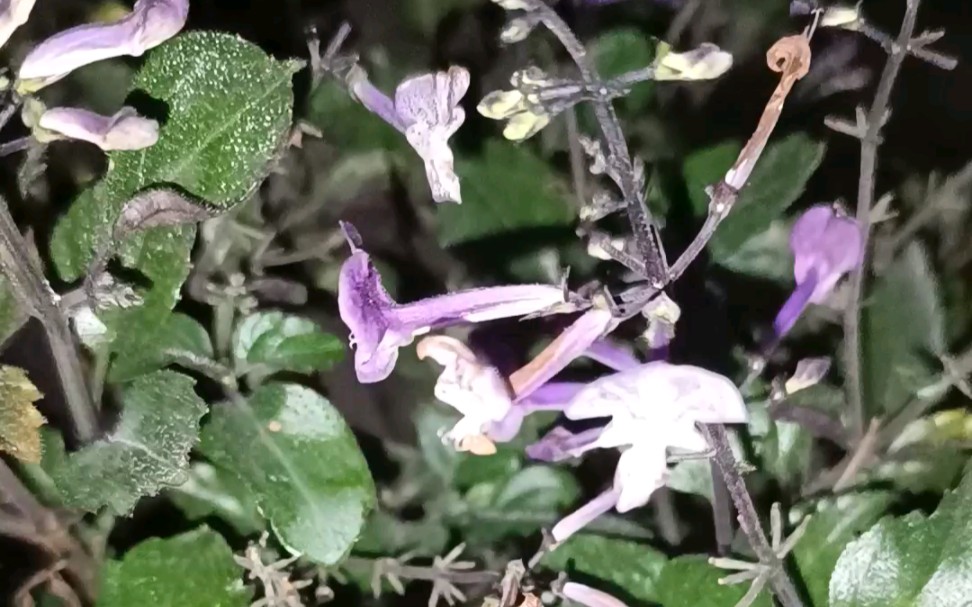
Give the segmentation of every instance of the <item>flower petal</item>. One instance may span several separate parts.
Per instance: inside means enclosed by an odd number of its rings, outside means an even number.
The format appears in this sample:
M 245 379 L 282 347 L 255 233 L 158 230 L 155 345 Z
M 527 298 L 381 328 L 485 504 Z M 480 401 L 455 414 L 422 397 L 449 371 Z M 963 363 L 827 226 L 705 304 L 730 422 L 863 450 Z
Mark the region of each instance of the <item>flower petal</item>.
M 645 505 L 656 490 L 665 484 L 668 474 L 666 453 L 664 446 L 643 444 L 638 444 L 622 452 L 617 465 L 614 482 L 615 490 L 619 493 L 616 508 L 620 514 Z
M 608 309 L 592 308 L 583 314 L 530 362 L 510 376 L 510 382 L 513 387 L 517 400 L 528 397 L 532 392 L 551 379 L 575 359 L 580 356 L 597 340 L 611 332 L 619 322 Z
M 130 14 L 119 21 L 109 24 L 87 24 L 63 31 L 46 40 L 33 49 L 24 60 L 17 75 L 23 86 L 18 86 L 18 90 L 34 91 L 62 78 L 75 69 L 105 59 L 123 56 L 139 56 L 178 33 L 186 23 L 189 7 L 188 0 L 138 0 Z
M 601 515 L 607 512 L 617 504 L 618 496 L 617 490 L 613 488 L 602 493 L 575 511 L 562 518 L 551 530 L 551 535 L 556 543 L 561 543 Z
M 63 107 L 46 110 L 40 117 L 37 126 L 44 130 L 53 132 L 67 138 L 87 141 L 106 151 L 119 150 L 138 150 L 152 146 L 158 141 L 159 127 L 157 121 L 138 116 L 134 108 L 126 106 L 112 116 L 104 116 L 82 108 Z
M 847 273 L 859 266 L 863 260 L 863 233 L 855 220 L 837 213 L 831 205 L 815 205 L 801 215 L 792 228 L 789 244 L 794 255 L 794 276 L 798 284 L 805 282 L 812 271 L 816 273 L 817 285 L 809 300 L 814 303 L 822 303 L 833 290 L 839 280 Z
M 35 0 L 6 0 L 4 9 L 0 9 L 0 48 L 6 43 L 17 28 L 26 23 L 35 4 Z
M 473 352 L 460 341 L 446 336 L 425 337 L 417 344 L 416 351 L 420 359 L 431 358 L 444 367 L 434 387 L 435 396 L 461 413 L 464 417 L 447 435 L 459 448 L 467 438 L 478 444 L 482 442 L 474 437 L 484 435 L 492 423 L 502 421 L 510 411 L 511 403 L 509 388 L 504 379 L 496 369 L 479 361 Z
M 655 80 L 663 81 L 670 80 L 706 80 L 718 78 L 731 68 L 733 61 L 732 55 L 720 49 L 716 44 L 704 43 L 697 48 L 683 53 L 669 52 L 663 55 L 655 67 Z
M 375 383 L 388 377 L 394 369 L 398 348 L 411 342 L 412 334 L 394 325 L 388 314 L 394 303 L 381 284 L 381 277 L 365 251 L 358 249 L 343 263 L 339 276 L 338 297 L 339 315 L 351 333 L 352 344 L 355 348 L 355 369 L 359 381 L 363 383 Z
M 579 583 L 571 582 L 566 582 L 562 590 L 564 597 L 587 607 L 627 607 L 627 605 L 615 597 L 604 592 Z

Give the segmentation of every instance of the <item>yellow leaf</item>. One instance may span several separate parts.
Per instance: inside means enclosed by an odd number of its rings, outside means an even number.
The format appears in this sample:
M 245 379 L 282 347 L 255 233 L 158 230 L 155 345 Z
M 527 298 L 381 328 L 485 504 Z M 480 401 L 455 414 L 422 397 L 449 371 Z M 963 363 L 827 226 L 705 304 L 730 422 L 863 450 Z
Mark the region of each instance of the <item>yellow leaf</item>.
M 26 462 L 39 463 L 41 456 L 41 440 L 39 429 L 46 421 L 33 404 L 43 396 L 31 382 L 23 369 L 10 366 L 0 366 L 0 450 Z

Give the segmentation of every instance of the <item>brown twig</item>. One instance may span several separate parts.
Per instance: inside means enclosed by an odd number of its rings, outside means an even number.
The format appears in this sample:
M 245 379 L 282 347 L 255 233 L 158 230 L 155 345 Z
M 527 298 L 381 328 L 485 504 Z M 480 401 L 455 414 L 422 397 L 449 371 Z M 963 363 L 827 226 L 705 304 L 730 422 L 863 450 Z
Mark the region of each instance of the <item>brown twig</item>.
M 638 251 L 644 261 L 646 279 L 660 289 L 665 284 L 668 267 L 657 226 L 645 205 L 629 151 L 618 118 L 610 100 L 606 94 L 594 96 L 592 103 L 596 119 L 601 129 L 608 152 L 608 162 L 612 164 L 622 194 Z M 537 16 L 562 44 L 577 66 L 582 80 L 589 87 L 607 89 L 588 56 L 586 49 L 559 15 L 542 0 L 523 0 L 527 10 Z
M 724 428 L 720 425 L 702 425 L 701 429 L 714 452 L 713 458 L 720 470 L 738 514 L 737 520 L 761 564 L 771 568 L 769 583 L 780 603 L 785 607 L 801 607 L 803 603 L 793 583 L 786 572 L 782 563 L 768 541 L 761 525 L 752 500 L 739 471 Z
M 875 194 L 875 175 L 877 164 L 878 137 L 885 120 L 891 93 L 913 35 L 920 0 L 907 0 L 905 14 L 897 40 L 890 46 L 889 57 L 881 76 L 874 99 L 866 116 L 859 111 L 857 125 L 861 142 L 861 154 L 857 204 L 855 216 L 863 235 L 864 262 L 850 277 L 850 302 L 845 311 L 843 319 L 844 335 L 844 357 L 846 368 L 846 389 L 849 405 L 849 429 L 851 440 L 859 440 L 864 430 L 865 420 L 860 352 L 860 321 L 863 286 L 867 263 L 867 252 L 871 226 L 870 216 Z
M 83 442 L 91 440 L 97 433 L 96 408 L 92 402 L 75 344 L 68 322 L 57 302 L 57 297 L 48 284 L 38 263 L 29 253 L 30 249 L 16 225 L 4 200 L 0 199 L 0 266 L 13 291 L 28 312 L 40 321 L 45 330 L 60 377 L 68 408 L 78 439 Z

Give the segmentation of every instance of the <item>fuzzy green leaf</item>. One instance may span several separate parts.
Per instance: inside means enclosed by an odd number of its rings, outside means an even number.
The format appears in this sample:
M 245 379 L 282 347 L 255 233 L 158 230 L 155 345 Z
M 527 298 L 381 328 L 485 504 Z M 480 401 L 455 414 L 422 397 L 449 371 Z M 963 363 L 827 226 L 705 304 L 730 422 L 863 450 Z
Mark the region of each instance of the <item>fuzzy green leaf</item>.
M 935 369 L 941 367 L 934 357 L 944 353 L 944 315 L 938 294 L 938 281 L 922 246 L 916 242 L 910 245 L 887 269 L 866 295 L 862 315 L 862 349 L 865 397 L 869 411 L 874 415 L 893 415 L 902 409 L 917 392 L 935 381 Z
M 825 146 L 803 134 L 794 134 L 768 145 L 746 185 L 741 191 L 731 212 L 719 227 L 709 245 L 714 261 L 737 266 L 743 265 L 738 256 L 747 250 L 759 249 L 758 243 L 748 244 L 750 240 L 766 232 L 801 195 L 807 182 L 819 166 L 825 151 Z M 698 152 L 686 159 L 683 170 L 693 208 L 697 215 L 705 215 L 709 201 L 704 187 L 717 183 L 732 165 L 740 148 L 737 144 L 727 143 Z
M 851 493 L 832 498 L 827 498 L 795 509 L 800 515 L 809 514 L 811 518 L 804 534 L 793 550 L 793 557 L 802 580 L 805 585 L 813 607 L 826 607 L 828 603 L 828 588 L 834 567 L 844 547 L 861 533 L 871 527 L 884 513 L 893 500 L 893 493 L 878 491 Z
M 972 596 L 972 576 L 968 570 L 972 559 L 972 465 L 966 469 L 963 480 L 955 490 L 945 495 L 935 512 L 930 517 L 916 511 L 904 516 L 884 518 L 858 539 L 847 545 L 837 561 L 830 583 L 829 596 L 831 607 L 967 607 Z
M 311 390 L 295 384 L 269 383 L 262 386 L 245 402 L 224 404 L 214 408 L 212 417 L 203 430 L 200 451 L 216 465 L 237 475 L 256 498 L 260 510 L 269 520 L 279 540 L 293 553 L 300 553 L 321 564 L 332 565 L 342 560 L 356 540 L 374 501 L 374 487 L 367 465 L 353 435 L 338 411 L 325 399 Z
M 264 528 L 264 522 L 257 510 L 255 499 L 246 486 L 239 478 L 208 463 L 200 461 L 192 465 L 186 482 L 169 490 L 167 495 L 191 521 L 213 516 L 228 522 L 243 536 L 256 534 Z
M 237 327 L 233 341 L 233 351 L 237 369 L 243 371 L 259 365 L 266 372 L 286 370 L 308 373 L 329 367 L 343 357 L 346 346 L 335 336 L 325 333 L 312 321 L 301 317 L 285 315 L 280 312 L 258 312 L 244 319 Z
M 98 602 L 99 607 L 130 607 L 138 605 L 150 605 L 154 607 L 245 607 L 250 605 L 252 592 L 242 584 L 242 570 L 234 561 L 232 551 L 222 536 L 205 527 L 167 538 L 154 538 L 144 541 L 127 552 L 121 560 L 109 561 L 106 567 L 102 592 Z
M 245 199 L 268 173 L 270 160 L 283 141 L 291 122 L 292 98 L 291 76 L 299 66 L 294 62 L 277 62 L 258 47 L 229 34 L 190 31 L 152 51 L 131 87 L 166 105 L 158 142 L 145 150 L 109 153 L 109 171 L 95 186 L 83 192 L 56 227 L 51 241 L 51 254 L 60 277 L 69 282 L 80 278 L 97 251 L 106 246 L 122 206 L 136 194 L 150 186 L 175 185 L 217 210 L 226 209 Z M 114 374 L 117 378 L 137 376 L 137 369 L 128 369 L 129 353 L 151 349 L 189 271 L 189 255 L 195 232 L 194 225 L 152 229 L 129 236 L 120 245 L 118 253 L 123 264 L 141 273 L 151 284 L 141 307 L 106 312 L 102 318 L 118 335 L 111 350 L 124 355 L 116 357 Z
M 128 353 L 124 366 L 114 365 L 109 374 L 109 380 L 113 382 L 124 381 L 129 374 L 141 375 L 167 366 L 172 360 L 172 352 L 187 353 L 207 359 L 212 359 L 214 355 L 212 344 L 207 330 L 199 322 L 187 315 L 176 312 L 166 318 L 151 346 L 142 350 Z
M 573 536 L 565 543 L 545 556 L 541 564 L 554 571 L 564 571 L 571 575 L 578 574 L 612 584 L 639 601 L 654 603 L 659 601 L 655 586 L 668 559 L 664 554 L 647 545 L 625 540 L 616 539 L 582 533 Z M 597 588 L 608 590 L 608 586 L 601 584 Z
M 527 146 L 517 146 L 509 142 L 491 139 L 485 143 L 481 154 L 474 156 L 459 156 L 456 161 L 456 171 L 461 180 L 463 204 L 442 204 L 437 207 L 439 241 L 446 247 L 514 230 L 569 225 L 574 219 L 575 214 L 569 200 L 568 190 L 561 176 Z
M 189 450 L 197 441 L 199 421 L 206 411 L 205 403 L 194 392 L 194 379 L 172 371 L 159 371 L 138 378 L 123 387 L 121 398 L 123 409 L 118 424 L 108 435 L 74 453 L 64 454 L 62 444 L 49 445 L 44 458 L 51 476 L 65 503 L 70 506 L 88 511 L 95 511 L 105 506 L 118 515 L 129 514 L 140 497 L 154 495 L 165 486 L 179 485 L 187 479 Z
M 665 607 L 734 607 L 745 594 L 749 587 L 748 583 L 733 585 L 719 585 L 718 580 L 732 573 L 715 567 L 707 562 L 707 557 L 699 555 L 690 555 L 673 558 L 663 567 L 656 586 L 658 601 Z M 752 604 L 756 607 L 771 607 L 772 603 L 768 588 L 763 590 Z

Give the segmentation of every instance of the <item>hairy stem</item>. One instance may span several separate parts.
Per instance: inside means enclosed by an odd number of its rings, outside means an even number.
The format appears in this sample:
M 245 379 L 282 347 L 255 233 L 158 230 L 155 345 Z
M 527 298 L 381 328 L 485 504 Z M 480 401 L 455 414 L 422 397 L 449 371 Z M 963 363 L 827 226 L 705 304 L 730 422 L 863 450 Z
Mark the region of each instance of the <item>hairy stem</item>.
M 4 200 L 0 199 L 0 266 L 13 291 L 29 313 L 40 321 L 45 330 L 61 381 L 67 405 L 78 439 L 85 443 L 95 437 L 97 430 L 96 409 L 90 396 L 73 337 L 66 318 L 57 304 L 57 296 L 50 288 L 42 272 L 29 252 L 30 248 L 18 229 Z
M 601 129 L 608 152 L 608 162 L 614 166 L 639 253 L 644 260 L 647 277 L 649 282 L 660 287 L 666 282 L 668 268 L 658 229 L 644 204 L 643 193 L 636 178 L 630 154 L 618 118 L 607 95 L 598 95 L 592 101 L 595 116 Z M 592 87 L 603 87 L 602 80 L 587 55 L 587 50 L 557 13 L 542 0 L 524 0 L 528 10 L 538 15 L 546 27 L 556 36 L 575 62 L 586 85 Z
M 769 580 L 772 589 L 783 607 L 802 607 L 803 603 L 793 583 L 786 572 L 782 563 L 768 542 L 751 498 L 739 471 L 724 428 L 720 425 L 701 425 L 702 432 L 714 451 L 713 459 L 717 464 L 736 509 L 740 526 L 761 563 L 772 570 Z
M 896 42 L 889 47 L 889 58 L 883 71 L 872 103 L 861 129 L 861 155 L 857 202 L 855 215 L 863 234 L 865 259 L 861 266 L 850 275 L 850 302 L 845 311 L 843 320 L 844 336 L 844 356 L 846 367 L 846 388 L 849 405 L 849 432 L 852 440 L 858 440 L 864 432 L 865 420 L 864 400 L 862 390 L 860 322 L 863 285 L 866 273 L 868 243 L 871 229 L 870 216 L 875 194 L 875 176 L 877 164 L 878 137 L 884 121 L 894 84 L 908 50 L 913 33 L 920 0 L 907 0 L 904 18 Z

